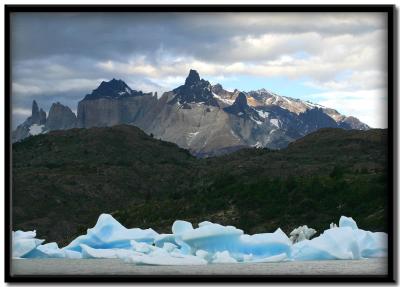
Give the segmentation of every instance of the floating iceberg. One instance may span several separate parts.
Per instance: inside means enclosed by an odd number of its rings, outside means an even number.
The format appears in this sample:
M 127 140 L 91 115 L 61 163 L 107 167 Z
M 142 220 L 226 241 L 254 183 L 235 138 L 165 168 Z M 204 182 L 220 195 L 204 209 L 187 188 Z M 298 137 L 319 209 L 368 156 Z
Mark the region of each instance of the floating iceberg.
M 233 226 L 226 226 L 206 221 L 200 223 L 196 229 L 190 222 L 178 220 L 173 223 L 171 234 L 159 234 L 152 229 L 143 229 L 137 228 L 127 229 L 110 215 L 102 214 L 93 228 L 87 230 L 87 234 L 79 236 L 64 248 L 59 248 L 57 243 L 42 244 L 44 240 L 36 239 L 36 231 L 17 231 L 12 233 L 12 257 L 17 258 L 75 258 L 90 259 L 94 258 L 113 259 L 117 258 L 129 263 L 141 265 L 198 265 L 222 263 L 273 262 L 292 260 L 319 260 L 360 259 L 387 256 L 387 234 L 382 232 L 372 232 L 359 229 L 355 221 L 351 218 L 342 216 L 339 221 L 339 226 L 333 224 L 318 237 L 310 239 L 316 231 L 306 226 L 301 226 L 292 231 L 289 238 L 279 227 L 274 233 L 264 233 L 249 235 Z
M 155 247 L 157 248 L 154 251 L 148 254 L 142 253 L 136 253 L 126 254 L 118 257 L 127 263 L 133 263 L 139 265 L 204 265 L 208 263 L 205 259 L 194 255 L 189 255 L 180 253 L 179 251 L 175 251 L 169 252 L 165 249 Z
M 358 228 L 358 227 L 355 221 L 350 217 L 341 216 L 340 220 L 339 221 L 339 227 L 349 227 L 353 229 L 353 230 L 357 230 Z
M 131 254 L 135 254 L 135 252 L 131 250 L 125 249 L 114 248 L 110 249 L 105 249 L 93 248 L 87 245 L 83 244 L 80 245 L 82 252 L 81 250 L 82 258 L 85 259 L 115 259 L 126 256 Z
M 87 230 L 87 234 L 78 237 L 67 246 L 62 249 L 81 252 L 81 245 L 84 244 L 93 248 L 104 249 L 117 248 L 126 249 L 131 248 L 130 240 L 135 240 L 139 242 L 145 242 L 151 244 L 153 244 L 155 237 L 159 234 L 150 228 L 144 230 L 139 228 L 127 229 L 116 220 L 110 214 L 101 214 L 94 228 Z
M 18 230 L 19 231 L 13 232 L 12 233 L 12 257 L 17 258 L 25 256 L 34 250 L 44 242 L 44 240 L 36 239 L 36 231 L 30 231 L 26 232 Z
M 376 257 L 387 257 L 387 234 L 382 232 L 375 232 L 375 233 L 358 229 L 356 222 L 351 218 L 342 216 L 339 221 L 339 228 L 331 224 L 331 228 L 325 231 L 319 236 L 311 240 L 307 240 L 297 243 L 292 246 L 292 260 L 318 260 L 341 259 L 356 259 Z
M 337 228 L 327 230 L 318 237 L 311 240 L 305 240 L 297 243 L 292 246 L 292 258 L 295 260 L 319 260 L 342 259 L 360 259 L 360 247 L 358 244 L 355 234 L 351 228 L 347 227 Z
M 226 251 L 219 252 L 219 251 L 215 253 L 214 257 L 212 261 L 212 263 L 237 263 L 237 259 L 236 261 L 233 257 L 231 257 L 229 252 L 225 250 Z

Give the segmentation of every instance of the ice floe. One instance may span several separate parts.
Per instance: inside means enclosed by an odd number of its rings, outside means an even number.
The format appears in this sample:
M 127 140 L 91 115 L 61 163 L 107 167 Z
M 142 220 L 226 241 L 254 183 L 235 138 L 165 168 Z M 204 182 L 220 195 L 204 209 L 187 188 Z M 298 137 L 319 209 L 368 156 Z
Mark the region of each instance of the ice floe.
M 88 229 L 86 235 L 79 236 L 63 249 L 81 252 L 81 245 L 84 244 L 93 248 L 105 249 L 116 248 L 126 249 L 131 248 L 131 240 L 135 240 L 139 242 L 145 242 L 151 244 L 153 244 L 155 237 L 159 234 L 150 228 L 144 230 L 139 228 L 127 229 L 116 220 L 110 214 L 101 214 L 96 225 L 92 229 Z
M 87 230 L 86 234 L 78 237 L 65 247 L 61 248 L 55 243 L 41 244 L 45 241 L 36 238 L 36 231 L 17 231 L 12 233 L 12 257 L 17 258 L 52 258 L 91 259 L 95 258 L 112 259 L 120 259 L 127 263 L 142 265 L 198 265 L 224 263 L 271 262 L 285 261 L 355 259 L 361 259 L 387 256 L 387 234 L 382 232 L 372 232 L 359 229 L 355 221 L 350 217 L 342 216 L 339 221 L 339 227 L 333 224 L 319 236 L 310 239 L 317 231 L 306 226 L 301 226 L 293 230 L 289 238 L 279 227 L 274 233 L 263 233 L 251 235 L 245 234 L 244 231 L 233 226 L 226 226 L 206 221 L 199 223 L 196 228 L 188 221 L 176 220 L 172 226 L 172 234 L 159 234 L 152 229 L 126 228 L 110 215 L 102 214 L 93 228 Z
M 44 240 L 34 238 L 36 237 L 36 231 L 30 231 L 26 232 L 18 230 L 19 231 L 13 232 L 12 233 L 12 257 L 16 258 L 25 256 L 34 250 L 44 242 Z
M 316 230 L 307 227 L 309 226 L 305 225 L 303 226 L 301 226 L 293 230 L 290 234 L 290 241 L 291 239 L 292 243 L 296 243 L 304 240 L 309 239 L 316 234 Z

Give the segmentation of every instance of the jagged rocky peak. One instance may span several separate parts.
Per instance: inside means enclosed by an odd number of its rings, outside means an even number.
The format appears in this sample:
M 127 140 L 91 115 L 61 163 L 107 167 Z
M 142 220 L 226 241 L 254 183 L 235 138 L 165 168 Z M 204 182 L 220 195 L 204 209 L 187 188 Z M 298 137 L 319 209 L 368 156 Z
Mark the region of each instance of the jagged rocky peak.
M 103 98 L 117 99 L 125 97 L 141 96 L 145 94 L 141 91 L 132 90 L 124 81 L 115 79 L 110 80 L 112 81 L 105 82 L 107 81 L 102 81 L 98 88 L 92 91 L 92 93 L 87 95 L 83 100 L 92 100 L 96 99 Z
M 187 86 L 196 85 L 199 81 L 200 83 L 200 77 L 199 73 L 195 70 L 190 69 L 189 74 L 186 79 L 185 81 L 185 85 Z
M 35 115 L 39 115 L 39 110 L 36 100 L 33 100 L 32 107 L 32 117 Z
M 44 128 L 46 123 L 46 112 L 38 106 L 37 102 L 33 99 L 32 106 L 32 114 L 21 124 L 12 132 L 12 142 L 16 142 L 21 140 L 27 137 L 32 135 L 36 135 L 44 132 Z
M 199 73 L 195 70 L 190 70 L 189 74 L 185 80 L 185 84 L 177 88 L 172 91 L 176 96 L 168 103 L 173 104 L 178 103 L 187 107 L 189 107 L 188 104 L 195 103 L 202 103 L 206 105 L 215 106 L 219 107 L 217 100 L 214 97 L 211 89 L 212 89 L 210 82 L 200 78 Z
M 234 105 L 236 105 L 240 107 L 244 108 L 248 106 L 247 103 L 247 98 L 245 94 L 241 92 L 240 92 L 236 99 L 235 100 Z
M 218 83 L 219 84 L 217 84 L 213 86 L 212 87 L 212 92 L 214 92 L 214 93 L 219 95 L 221 93 L 225 91 L 222 86 L 222 85 Z
M 34 124 L 41 125 L 45 124 L 46 122 L 46 112 L 42 111 L 44 110 L 40 108 L 40 111 L 37 103 L 34 99 L 33 101 L 32 106 L 32 113 L 30 118 L 28 118 L 29 124 L 30 125 Z
M 76 115 L 72 112 L 70 108 L 61 104 L 62 103 L 56 102 L 58 103 L 53 103 L 50 109 L 48 117 L 46 124 L 46 129 L 49 130 L 62 130 L 66 129 L 75 128 L 77 125 L 77 119 Z
M 226 112 L 242 117 L 247 115 L 248 116 L 252 115 L 256 112 L 248 105 L 246 96 L 243 92 L 239 92 L 239 93 L 234 102 L 232 105 L 225 108 L 224 109 Z

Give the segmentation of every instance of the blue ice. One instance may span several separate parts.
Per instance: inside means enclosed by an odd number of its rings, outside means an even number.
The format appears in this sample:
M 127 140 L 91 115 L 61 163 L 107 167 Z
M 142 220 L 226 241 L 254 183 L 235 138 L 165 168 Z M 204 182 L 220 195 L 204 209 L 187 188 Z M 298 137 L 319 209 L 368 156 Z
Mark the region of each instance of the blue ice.
M 87 234 L 78 237 L 67 246 L 62 249 L 81 252 L 81 244 L 84 244 L 93 248 L 105 249 L 116 248 L 126 249 L 131 247 L 130 241 L 135 240 L 139 242 L 145 242 L 151 244 L 153 244 L 155 237 L 159 234 L 150 228 L 144 230 L 139 228 L 127 229 L 110 215 L 108 214 L 101 214 L 94 228 L 87 230 Z
M 93 228 L 87 230 L 86 234 L 78 237 L 65 247 L 60 249 L 56 243 L 42 244 L 44 240 L 36 239 L 36 231 L 17 231 L 12 233 L 12 257 L 17 258 L 118 258 L 128 263 L 151 265 L 196 265 L 221 263 L 272 262 L 284 261 L 358 259 L 380 257 L 387 257 L 387 246 L 388 238 L 386 233 L 366 231 L 358 228 L 356 222 L 350 217 L 341 216 L 338 227 L 334 224 L 318 236 L 311 239 L 304 235 L 303 240 L 292 243 L 291 239 L 279 228 L 274 232 L 249 235 L 234 226 L 226 226 L 206 221 L 200 223 L 196 228 L 189 222 L 178 220 L 173 223 L 171 234 L 159 234 L 152 229 L 143 229 L 137 228 L 127 229 L 110 215 L 102 214 Z M 304 226 L 297 230 L 312 230 Z

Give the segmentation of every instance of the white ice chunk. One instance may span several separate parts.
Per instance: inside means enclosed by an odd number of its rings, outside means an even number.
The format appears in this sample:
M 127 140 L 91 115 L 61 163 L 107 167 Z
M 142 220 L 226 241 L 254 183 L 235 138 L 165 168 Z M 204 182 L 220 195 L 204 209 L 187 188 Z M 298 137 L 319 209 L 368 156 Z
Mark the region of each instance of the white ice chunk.
M 116 220 L 110 214 L 101 214 L 96 224 L 92 229 L 88 229 L 86 235 L 79 236 L 63 249 L 69 250 L 80 251 L 82 243 L 93 248 L 101 249 L 118 248 L 131 248 L 131 240 L 142 242 L 153 243 L 155 238 L 159 234 L 150 228 L 145 230 L 138 228 L 127 229 Z
M 173 234 L 158 234 L 155 238 L 154 242 L 156 247 L 163 247 L 164 243 L 168 242 L 171 243 L 175 244 L 175 235 Z
M 288 255 L 290 254 L 291 242 L 284 232 L 280 229 L 278 229 L 273 233 L 267 233 L 251 235 L 243 234 L 243 231 L 232 226 L 223 226 L 218 224 L 211 223 L 207 224 L 203 224 L 198 228 L 184 232 L 181 236 L 182 241 L 188 245 L 192 253 L 194 253 L 198 250 L 203 250 L 214 255 L 217 252 L 221 252 L 228 251 L 233 258 L 238 261 L 244 261 L 244 255 L 252 254 L 253 258 L 264 258 L 284 253 Z
M 387 234 L 382 232 L 374 232 L 366 231 L 359 229 L 354 230 L 356 238 L 360 248 L 361 256 L 365 258 L 383 257 L 387 257 L 388 247 L 388 241 Z
M 197 250 L 195 254 L 196 254 L 196 256 L 205 260 L 208 262 L 211 262 L 212 260 L 212 254 L 208 253 L 207 251 L 201 250 Z
M 258 262 L 275 262 L 289 260 L 314 260 L 353 259 L 383 257 L 387 257 L 388 251 L 388 237 L 386 233 L 380 232 L 372 232 L 359 229 L 353 219 L 342 216 L 339 222 L 339 227 L 333 224 L 319 236 L 308 240 L 315 231 L 305 226 L 297 228 L 291 232 L 291 239 L 286 235 L 279 227 L 274 233 L 263 233 L 251 235 L 246 235 L 243 231 L 232 226 L 225 226 L 205 221 L 200 223 L 198 228 L 194 228 L 190 222 L 177 220 L 172 227 L 173 234 L 158 234 L 152 229 L 145 230 L 137 228 L 127 229 L 119 223 L 110 215 L 103 214 L 99 218 L 95 227 L 88 230 L 86 235 L 80 236 L 71 242 L 67 247 L 60 249 L 56 243 L 50 243 L 42 245 L 43 240 L 36 239 L 36 231 L 17 231 L 12 233 L 12 257 L 17 258 L 119 258 L 129 263 L 152 265 L 194 265 L 212 263 Z
M 339 227 L 345 227 L 347 226 L 352 228 L 353 229 L 358 229 L 356 222 L 351 217 L 341 216 L 339 222 Z
M 74 251 L 70 250 L 63 250 L 65 254 L 65 257 L 69 259 L 82 259 L 82 255 L 81 252 Z
M 232 226 L 224 226 L 217 224 L 206 224 L 192 230 L 188 229 L 180 235 L 181 240 L 189 246 L 193 253 L 197 250 L 201 249 L 206 251 L 212 253 L 219 251 L 231 250 L 236 251 L 239 241 L 240 235 L 242 235 L 243 231 Z M 177 241 L 178 245 L 180 243 Z
M 353 231 L 350 227 L 340 227 L 342 228 L 337 228 L 325 230 L 323 234 L 311 240 L 304 240 L 293 245 L 292 250 L 292 258 L 295 260 L 320 260 L 343 259 L 360 259 L 361 255 L 359 245 L 356 237 Z
M 134 251 L 130 250 L 122 249 L 99 249 L 91 248 L 91 247 L 84 244 L 81 244 L 81 248 L 82 258 L 89 259 L 97 258 L 100 259 L 116 259 L 125 256 L 130 256 L 131 254 L 135 254 Z
M 12 257 L 15 258 L 23 257 L 31 252 L 36 249 L 36 247 L 40 245 L 44 240 L 33 238 L 14 238 L 12 241 Z
M 296 243 L 304 240 L 309 239 L 314 235 L 316 234 L 316 230 L 307 227 L 309 226 L 305 225 L 303 226 L 299 226 L 299 227 L 294 229 L 290 234 L 290 241 L 291 239 L 292 243 Z
M 188 255 L 181 254 L 177 252 L 175 253 L 169 253 L 165 250 L 160 248 L 149 254 L 138 253 L 134 254 L 134 253 L 118 255 L 124 262 L 129 263 L 133 263 L 139 265 L 203 265 L 207 264 L 207 261 L 203 259 L 196 256 Z
M 133 250 L 137 252 L 144 253 L 148 253 L 152 252 L 155 248 L 155 247 L 146 243 L 142 242 L 138 242 L 134 240 L 131 240 L 131 245 Z
M 252 254 L 254 258 L 262 258 L 269 257 L 284 253 L 289 256 L 292 244 L 290 240 L 284 232 L 279 228 L 273 233 L 264 233 L 251 235 L 244 235 L 240 237 L 240 245 L 239 252 L 246 254 Z
M 66 257 L 65 252 L 58 247 L 57 243 L 53 242 L 42 245 L 37 246 L 37 248 L 33 250 L 24 256 L 24 258 L 64 258 Z
M 205 221 L 201 222 L 197 225 L 200 227 L 207 225 L 213 224 L 213 223 L 208 221 Z
M 252 262 L 253 260 L 253 255 L 251 254 L 244 254 L 242 260 L 244 262 Z
M 236 261 L 233 257 L 231 257 L 228 251 L 225 251 L 221 252 L 216 252 L 212 261 L 212 263 L 237 263 L 237 259 Z
M 189 245 L 185 242 L 182 239 L 182 234 L 194 230 L 192 224 L 189 222 L 184 221 L 180 220 L 178 220 L 174 222 L 172 227 L 172 231 L 175 237 L 175 241 L 181 248 L 181 252 L 185 254 L 189 254 L 191 253 L 191 249 Z
M 23 231 L 19 230 L 14 232 L 12 232 L 12 236 L 13 240 L 16 239 L 31 239 L 36 237 L 36 230 L 32 231 Z
M 177 220 L 173 223 L 172 230 L 173 234 L 178 235 L 180 235 L 185 232 L 193 230 L 193 227 L 191 223 L 186 221 L 178 220 Z
M 178 246 L 174 244 L 169 242 L 165 242 L 162 248 L 168 252 L 172 252 L 176 250 L 178 247 Z

